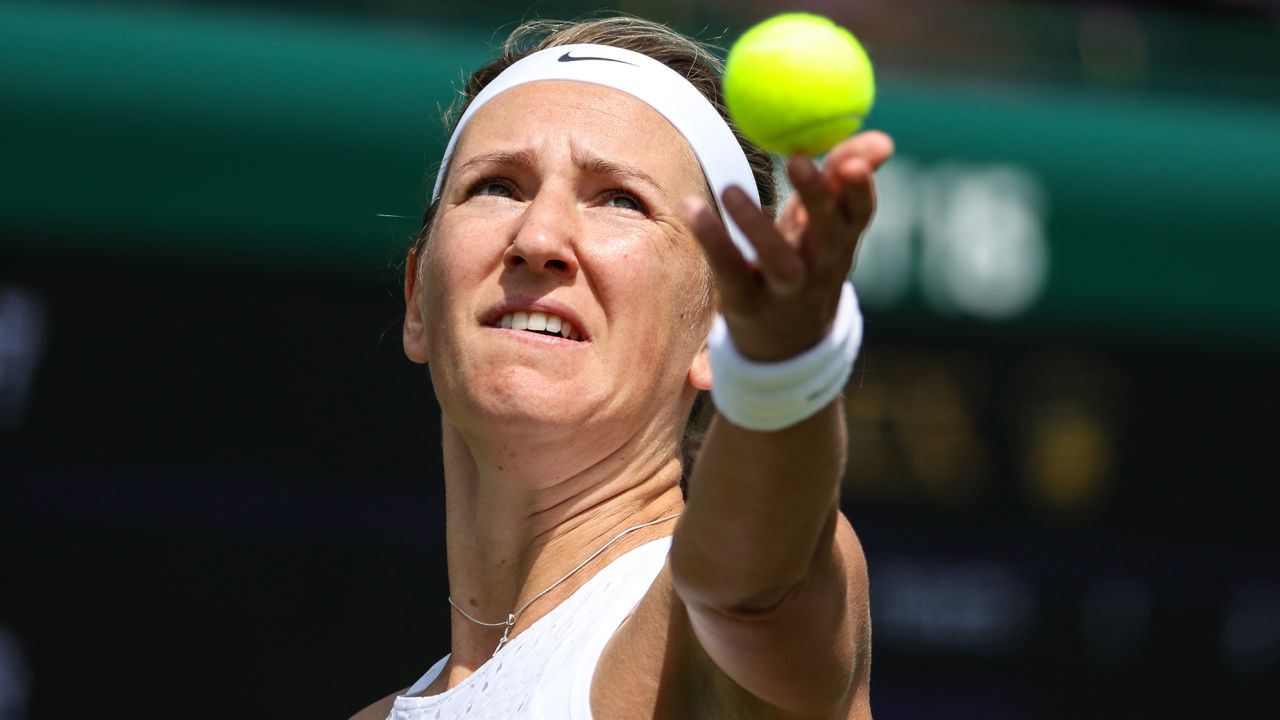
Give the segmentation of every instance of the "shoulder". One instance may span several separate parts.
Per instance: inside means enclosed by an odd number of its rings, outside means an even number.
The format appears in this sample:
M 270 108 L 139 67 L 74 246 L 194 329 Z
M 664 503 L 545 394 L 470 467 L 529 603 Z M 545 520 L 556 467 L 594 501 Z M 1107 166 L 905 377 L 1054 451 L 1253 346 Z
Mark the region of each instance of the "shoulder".
M 695 631 L 689 612 L 675 590 L 668 568 L 664 568 L 634 611 L 613 636 L 599 660 L 591 687 L 591 704 L 595 717 L 623 718 L 686 717 L 788 718 L 793 715 L 751 693 L 712 657 Z M 847 519 L 838 513 L 829 527 L 829 543 L 816 561 L 826 566 L 827 583 L 818 583 L 821 594 L 842 608 L 815 611 L 802 590 L 797 599 L 767 616 L 750 618 L 739 627 L 753 655 L 793 656 L 794 664 L 803 666 L 815 662 L 844 665 L 845 700 L 821 716 L 836 718 L 870 718 L 867 688 L 870 654 L 866 596 L 866 566 L 861 546 Z M 843 635 L 848 642 L 832 642 Z M 844 646 L 833 655 L 832 646 Z M 779 668 L 763 668 L 777 673 Z M 815 678 L 825 673 L 811 673 Z
M 725 674 L 705 652 L 692 629 L 687 612 L 674 590 L 668 571 L 664 569 L 643 601 L 614 635 L 597 665 L 591 688 L 592 717 L 636 720 L 666 717 L 731 718 L 739 720 L 765 718 L 782 720 L 785 716 L 772 707 L 747 692 Z
M 393 693 L 375 702 L 353 715 L 350 720 L 386 720 L 390 714 L 396 697 L 407 691 L 407 688 Z

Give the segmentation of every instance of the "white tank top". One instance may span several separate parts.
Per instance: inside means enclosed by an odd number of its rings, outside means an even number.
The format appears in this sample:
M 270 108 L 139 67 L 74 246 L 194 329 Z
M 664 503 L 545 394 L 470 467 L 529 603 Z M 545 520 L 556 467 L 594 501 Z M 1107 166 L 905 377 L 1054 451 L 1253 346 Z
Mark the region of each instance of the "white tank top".
M 460 684 L 435 696 L 411 697 L 428 687 L 442 671 L 450 656 L 438 660 L 403 696 L 397 697 L 387 720 L 591 720 L 590 689 L 595 667 L 609 639 L 642 598 L 665 563 L 671 540 L 670 536 L 644 544 L 615 559 L 550 612 L 515 637 Z

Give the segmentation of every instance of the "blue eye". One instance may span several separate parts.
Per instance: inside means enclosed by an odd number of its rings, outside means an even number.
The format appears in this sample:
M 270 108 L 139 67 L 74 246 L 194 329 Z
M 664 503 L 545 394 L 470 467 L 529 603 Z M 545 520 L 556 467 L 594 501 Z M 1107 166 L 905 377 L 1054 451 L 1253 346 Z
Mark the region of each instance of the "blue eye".
M 509 198 L 514 197 L 514 193 L 509 184 L 502 180 L 493 178 L 487 178 L 478 181 L 472 185 L 468 192 L 468 196 L 489 196 Z
M 615 192 L 606 201 L 610 206 L 634 211 L 647 214 L 647 210 L 643 204 L 636 198 L 628 194 L 621 192 Z

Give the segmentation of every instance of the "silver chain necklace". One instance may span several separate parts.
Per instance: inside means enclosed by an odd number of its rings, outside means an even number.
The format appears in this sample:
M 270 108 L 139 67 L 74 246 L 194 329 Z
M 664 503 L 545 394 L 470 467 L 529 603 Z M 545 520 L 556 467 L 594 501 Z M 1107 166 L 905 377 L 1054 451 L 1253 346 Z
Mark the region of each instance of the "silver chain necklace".
M 494 656 L 508 642 L 510 631 L 518 619 L 530 605 L 571 577 L 615 543 L 635 531 L 673 519 L 677 517 L 682 513 L 675 513 L 625 529 L 585 559 L 565 575 L 548 587 L 534 596 L 518 609 L 508 614 L 507 620 L 497 622 L 484 622 L 472 616 L 455 603 L 449 595 L 448 603 L 464 617 L 472 622 L 485 627 L 503 627 L 502 636 L 493 654 Z

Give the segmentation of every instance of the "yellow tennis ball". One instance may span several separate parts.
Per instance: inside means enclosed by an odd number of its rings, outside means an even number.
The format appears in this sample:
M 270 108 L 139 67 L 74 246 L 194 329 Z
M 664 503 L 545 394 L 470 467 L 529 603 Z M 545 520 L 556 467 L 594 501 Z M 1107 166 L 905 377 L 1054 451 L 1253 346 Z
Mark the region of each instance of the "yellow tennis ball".
M 822 154 L 857 130 L 874 102 L 874 80 L 871 62 L 857 39 L 848 31 L 824 17 L 806 13 L 785 13 L 761 22 L 744 33 L 732 47 L 727 58 L 724 81 L 725 100 L 732 119 L 746 137 L 764 149 L 781 154 Z

